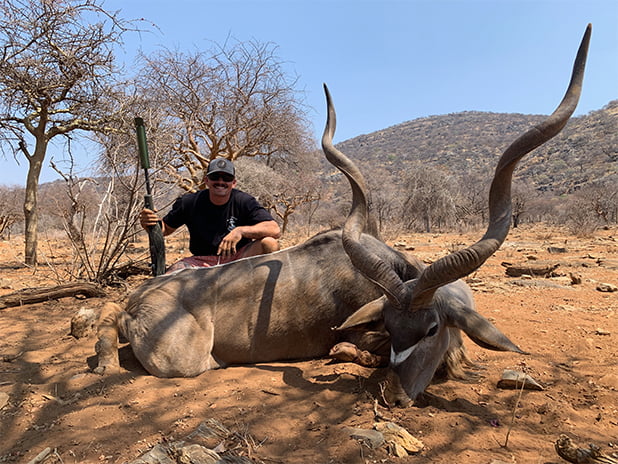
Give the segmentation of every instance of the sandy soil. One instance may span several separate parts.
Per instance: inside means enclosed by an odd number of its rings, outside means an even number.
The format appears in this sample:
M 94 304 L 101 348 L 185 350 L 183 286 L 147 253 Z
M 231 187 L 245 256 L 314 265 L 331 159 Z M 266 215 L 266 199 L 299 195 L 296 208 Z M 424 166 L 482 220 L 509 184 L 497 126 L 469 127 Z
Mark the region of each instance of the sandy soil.
M 106 299 L 65 299 L 0 310 L 0 462 L 27 463 L 47 447 L 52 449 L 45 463 L 117 463 L 133 461 L 156 444 L 185 438 L 203 422 L 214 418 L 231 433 L 218 449 L 265 463 L 379 463 L 542 464 L 563 462 L 554 451 L 554 441 L 564 433 L 583 446 L 593 442 L 609 452 L 618 449 L 618 293 L 598 291 L 598 283 L 618 284 L 618 230 L 603 230 L 588 238 L 569 237 L 556 230 L 526 226 L 512 231 L 505 245 L 468 282 L 474 291 L 479 310 L 530 355 L 489 352 L 466 340 L 471 359 L 482 368 L 469 381 L 451 381 L 430 386 L 424 396 L 411 408 L 388 409 L 379 400 L 384 371 L 323 359 L 233 367 L 206 373 L 194 379 L 159 379 L 145 373 L 127 347 L 121 350 L 123 372 L 105 378 L 90 372 L 94 362 L 94 336 L 78 339 L 70 335 L 70 320 L 81 306 L 101 306 Z M 23 288 L 58 284 L 53 267 L 41 266 L 35 270 L 20 266 L 22 241 L 0 242 L 0 296 Z M 396 423 L 424 443 L 425 449 L 418 455 L 394 457 L 386 446 L 373 449 L 348 434 L 346 427 L 369 429 L 384 419 Z M 430 261 L 478 238 L 476 234 L 401 236 L 419 257 Z M 554 277 L 525 279 L 506 276 L 502 262 L 559 264 Z M 542 392 L 501 389 L 496 385 L 505 369 L 523 369 L 546 388 Z M 53 246 L 56 263 L 64 260 L 61 243 Z M 107 299 L 121 300 L 127 293 L 115 289 Z M 579 274 L 582 283 L 572 285 L 570 273 Z M 128 290 L 140 284 L 138 277 L 129 281 Z M 564 248 L 563 252 L 549 254 L 548 247 Z M 184 252 L 177 246 L 170 255 Z

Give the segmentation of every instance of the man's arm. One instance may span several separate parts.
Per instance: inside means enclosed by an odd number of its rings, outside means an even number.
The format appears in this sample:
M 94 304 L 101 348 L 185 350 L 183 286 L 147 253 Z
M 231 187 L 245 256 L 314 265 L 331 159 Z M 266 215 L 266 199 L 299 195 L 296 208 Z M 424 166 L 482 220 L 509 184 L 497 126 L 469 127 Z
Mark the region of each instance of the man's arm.
M 277 222 L 273 220 L 260 222 L 254 225 L 242 226 L 238 226 L 228 233 L 222 240 L 219 246 L 217 254 L 225 256 L 236 253 L 236 246 L 242 238 L 247 238 L 253 240 L 258 240 L 267 237 L 278 239 L 281 235 L 280 228 Z
M 254 240 L 266 237 L 271 237 L 277 239 L 281 236 L 280 228 L 277 222 L 273 220 L 269 221 L 264 221 L 253 225 L 236 227 L 233 231 L 237 231 L 241 233 L 241 238 L 246 238 Z

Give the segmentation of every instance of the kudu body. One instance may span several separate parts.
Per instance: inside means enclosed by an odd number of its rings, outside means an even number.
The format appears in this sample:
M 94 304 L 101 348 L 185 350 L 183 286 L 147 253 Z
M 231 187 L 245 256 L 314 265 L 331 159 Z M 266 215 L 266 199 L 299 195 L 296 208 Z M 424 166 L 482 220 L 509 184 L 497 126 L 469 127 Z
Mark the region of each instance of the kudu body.
M 375 349 L 379 344 L 390 350 L 390 367 L 396 375 L 392 377 L 412 400 L 426 388 L 442 362 L 448 373 L 456 373 L 465 358 L 461 331 L 485 348 L 520 352 L 519 348 L 474 309 L 471 291 L 460 279 L 474 271 L 497 250 L 507 235 L 510 223 L 510 189 L 512 172 L 520 158 L 558 133 L 574 111 L 580 92 L 590 32 L 589 25 L 577 55 L 570 85 L 560 106 L 548 119 L 517 139 L 505 152 L 498 163 L 490 194 L 490 224 L 483 238 L 469 248 L 452 254 L 428 266 L 389 247 L 367 231 L 368 213 L 365 182 L 358 168 L 332 145 L 335 128 L 335 112 L 327 90 L 328 116 L 322 143 L 327 159 L 345 174 L 352 186 L 353 204 L 343 230 L 321 233 L 302 244 L 272 254 L 254 257 L 211 268 L 183 270 L 175 274 L 157 277 L 145 283 L 130 296 L 125 309 L 113 303 L 106 304 L 101 317 L 96 349 L 99 356 L 98 373 L 118 369 L 118 332 L 129 341 L 138 360 L 151 374 L 162 377 L 191 377 L 211 369 L 231 364 L 264 362 L 325 356 L 338 340 L 337 334 L 351 333 L 350 328 L 376 323 L 387 329 L 376 338 L 367 331 L 353 339 L 363 349 Z

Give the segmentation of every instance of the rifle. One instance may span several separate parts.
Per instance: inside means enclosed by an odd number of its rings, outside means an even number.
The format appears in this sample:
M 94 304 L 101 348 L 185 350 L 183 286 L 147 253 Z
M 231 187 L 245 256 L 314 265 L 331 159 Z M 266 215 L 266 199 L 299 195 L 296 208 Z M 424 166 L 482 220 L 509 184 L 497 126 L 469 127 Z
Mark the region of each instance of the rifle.
M 162 225 L 158 223 L 147 228 L 153 276 L 161 275 L 165 273 L 165 245 L 163 236 Z M 152 196 L 148 170 L 150 166 L 143 118 L 137 117 L 134 119 L 136 130 L 141 166 L 144 170 L 145 176 L 146 194 L 144 197 L 145 208 L 155 211 Z

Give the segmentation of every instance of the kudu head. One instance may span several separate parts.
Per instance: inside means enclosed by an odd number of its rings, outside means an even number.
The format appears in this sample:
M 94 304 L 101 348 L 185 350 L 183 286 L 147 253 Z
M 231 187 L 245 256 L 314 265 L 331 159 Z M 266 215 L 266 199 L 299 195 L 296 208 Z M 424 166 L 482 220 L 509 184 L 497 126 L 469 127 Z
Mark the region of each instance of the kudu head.
M 523 352 L 486 319 L 474 310 L 469 298 L 462 297 L 463 286 L 453 282 L 470 274 L 482 265 L 503 243 L 509 231 L 511 219 L 511 182 L 514 169 L 521 158 L 559 133 L 575 109 L 580 95 L 591 29 L 588 25 L 577 54 L 570 83 L 562 102 L 548 118 L 519 137 L 508 147 L 499 160 L 489 192 L 489 223 L 486 233 L 479 241 L 467 248 L 443 257 L 424 269 L 416 279 L 404 282 L 381 258 L 364 248 L 360 241 L 368 216 L 367 189 L 362 175 L 356 166 L 332 144 L 336 123 L 335 112 L 329 92 L 325 85 L 328 110 L 327 122 L 322 141 L 323 150 L 328 160 L 340 170 L 350 182 L 353 194 L 352 207 L 343 229 L 343 245 L 354 266 L 368 279 L 380 288 L 385 296 L 369 303 L 348 319 L 344 325 L 352 326 L 358 321 L 366 321 L 382 318 L 391 337 L 391 349 L 390 366 L 398 376 L 402 387 L 412 400 L 427 387 L 449 346 L 452 329 L 461 329 L 477 344 L 487 349 Z

